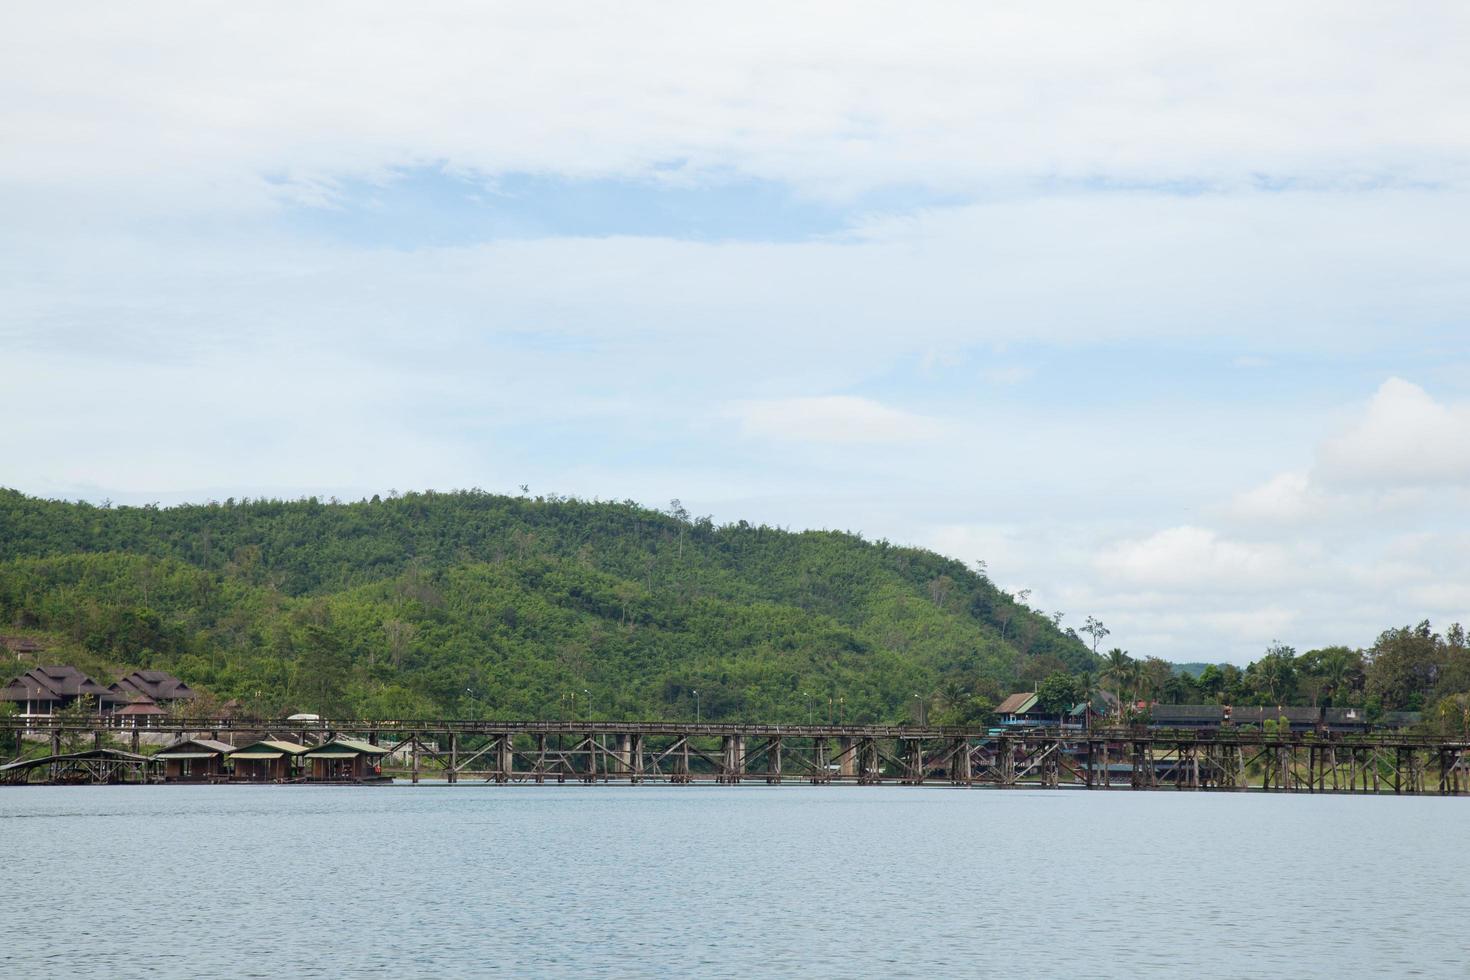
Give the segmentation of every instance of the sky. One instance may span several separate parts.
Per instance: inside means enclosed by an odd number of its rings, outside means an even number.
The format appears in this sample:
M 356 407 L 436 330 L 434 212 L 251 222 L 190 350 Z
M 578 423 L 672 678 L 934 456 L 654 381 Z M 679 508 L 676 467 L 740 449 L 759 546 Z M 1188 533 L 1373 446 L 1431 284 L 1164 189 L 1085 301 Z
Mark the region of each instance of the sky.
M 1387 626 L 1470 620 L 1470 251 L 1470 8 L 1458 3 L 1233 3 L 562 3 L 8 3 L 0 20 L 0 484 L 41 496 L 133 503 L 464 488 L 622 499 L 792 528 L 840 528 L 984 562 L 993 580 L 1074 627 L 1095 615 L 1134 656 L 1247 663 L 1273 644 L 1366 646 Z

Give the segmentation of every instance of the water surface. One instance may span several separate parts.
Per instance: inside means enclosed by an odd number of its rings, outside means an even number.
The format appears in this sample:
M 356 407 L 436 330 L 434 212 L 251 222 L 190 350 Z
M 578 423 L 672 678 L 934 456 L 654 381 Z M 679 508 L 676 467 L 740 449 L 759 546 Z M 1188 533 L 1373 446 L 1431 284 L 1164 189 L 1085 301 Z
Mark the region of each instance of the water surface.
M 1470 976 L 1470 799 L 841 787 L 460 787 L 20 787 L 0 789 L 0 881 L 9 908 L 0 929 L 0 976 L 188 977 L 731 976 L 1243 977 Z

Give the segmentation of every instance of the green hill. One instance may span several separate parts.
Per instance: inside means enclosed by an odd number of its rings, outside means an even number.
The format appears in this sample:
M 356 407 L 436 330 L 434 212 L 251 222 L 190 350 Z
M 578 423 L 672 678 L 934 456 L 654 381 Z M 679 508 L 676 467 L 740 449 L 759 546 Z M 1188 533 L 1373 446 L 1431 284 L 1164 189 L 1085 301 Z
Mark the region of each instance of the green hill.
M 1007 690 L 1060 670 L 1081 670 L 1094 663 L 1086 645 L 957 562 L 927 551 L 830 531 L 796 533 L 744 523 L 725 525 L 623 503 L 427 492 L 352 503 L 262 500 L 169 507 L 111 507 L 43 500 L 0 489 L 0 624 L 49 639 L 48 660 L 68 660 L 103 675 L 137 666 L 155 667 L 262 712 L 295 709 L 376 717 L 448 714 L 507 718 L 585 716 L 612 718 L 693 717 L 697 697 L 703 717 L 793 722 L 839 714 L 849 721 L 901 721 L 921 710 L 962 715 Z

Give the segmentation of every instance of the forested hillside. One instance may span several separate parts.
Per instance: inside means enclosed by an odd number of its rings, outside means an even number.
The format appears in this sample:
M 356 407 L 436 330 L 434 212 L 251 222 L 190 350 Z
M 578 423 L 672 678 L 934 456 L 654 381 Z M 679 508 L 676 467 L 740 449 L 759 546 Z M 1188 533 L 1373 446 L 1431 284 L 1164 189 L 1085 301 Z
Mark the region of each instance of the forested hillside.
M 481 492 L 413 493 L 352 503 L 260 500 L 173 507 L 112 507 L 43 500 L 0 489 L 0 625 L 47 638 L 49 661 L 68 661 L 102 676 L 136 666 L 160 668 L 255 711 L 301 710 L 376 717 L 424 715 L 635 718 L 692 717 L 786 721 L 839 717 L 851 721 L 899 721 L 922 715 L 958 721 L 982 716 L 999 695 L 1061 671 L 1084 673 L 1096 659 L 1080 638 L 960 563 L 927 551 L 837 532 L 801 532 L 692 518 L 676 503 L 665 513 L 625 503 L 500 496 Z

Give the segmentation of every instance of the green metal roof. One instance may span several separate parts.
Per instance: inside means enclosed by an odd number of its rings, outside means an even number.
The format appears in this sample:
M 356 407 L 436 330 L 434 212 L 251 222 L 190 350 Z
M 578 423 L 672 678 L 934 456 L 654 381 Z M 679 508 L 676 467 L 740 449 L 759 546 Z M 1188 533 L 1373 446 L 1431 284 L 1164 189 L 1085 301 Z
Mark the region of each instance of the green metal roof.
M 307 752 L 307 758 L 321 758 L 350 757 L 358 755 L 380 755 L 387 754 L 390 750 L 384 747 L 349 738 L 337 738 Z
M 264 752 L 273 753 L 277 756 L 284 754 L 295 756 L 303 754 L 310 751 L 309 747 L 290 742 L 275 740 L 263 740 L 239 748 L 230 753 L 232 758 L 242 758 L 261 757 L 257 753 Z

